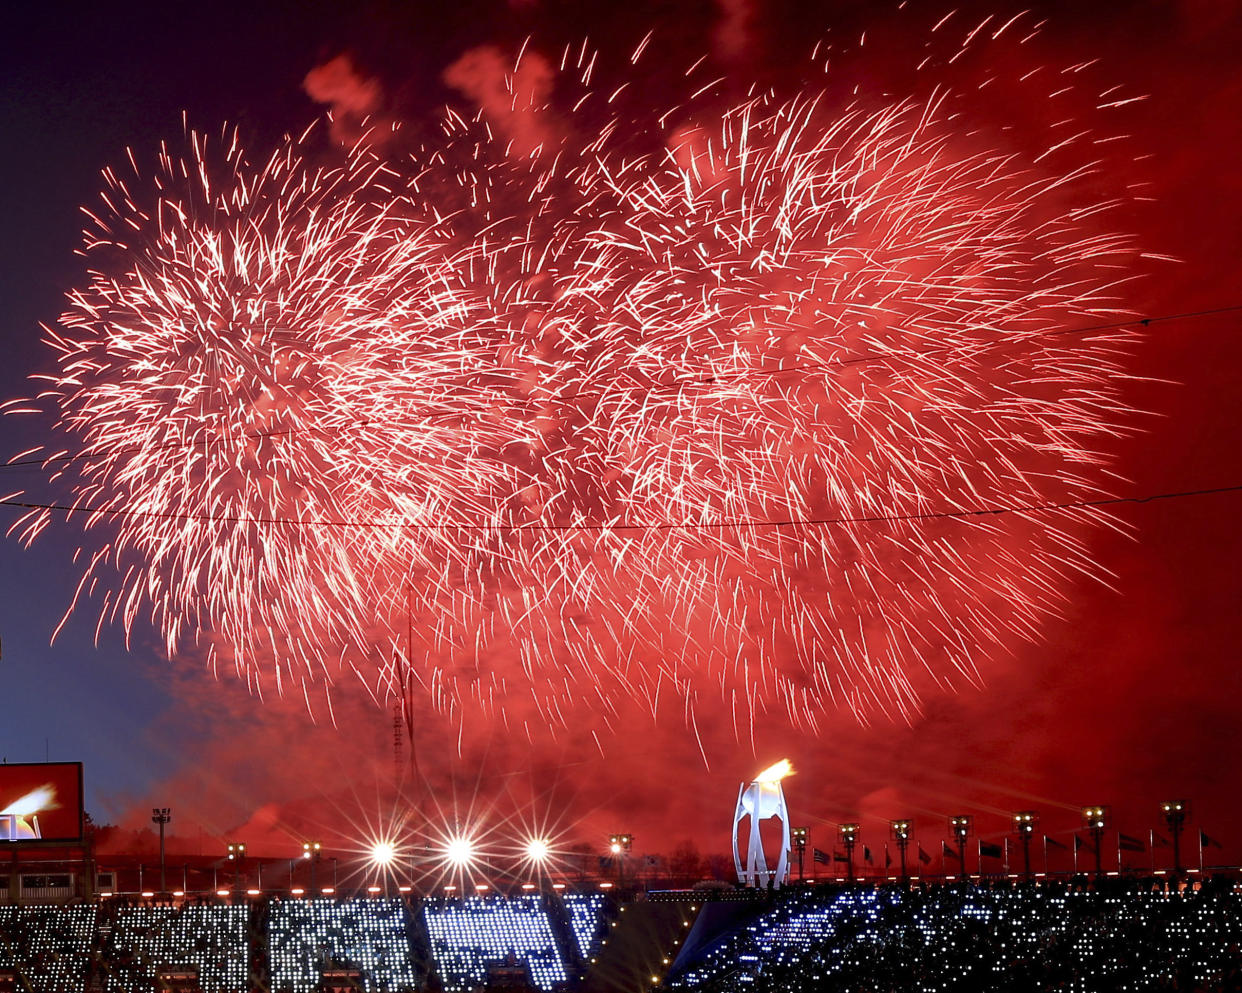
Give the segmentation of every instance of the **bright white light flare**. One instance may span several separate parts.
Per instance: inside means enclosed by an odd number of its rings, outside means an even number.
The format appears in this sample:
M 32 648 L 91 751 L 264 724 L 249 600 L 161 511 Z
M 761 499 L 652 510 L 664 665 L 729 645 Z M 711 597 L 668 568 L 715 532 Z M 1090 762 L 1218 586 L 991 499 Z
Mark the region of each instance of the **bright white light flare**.
M 450 839 L 444 847 L 444 858 L 452 867 L 460 869 L 469 867 L 475 860 L 477 852 L 474 840 L 464 836 L 458 836 Z

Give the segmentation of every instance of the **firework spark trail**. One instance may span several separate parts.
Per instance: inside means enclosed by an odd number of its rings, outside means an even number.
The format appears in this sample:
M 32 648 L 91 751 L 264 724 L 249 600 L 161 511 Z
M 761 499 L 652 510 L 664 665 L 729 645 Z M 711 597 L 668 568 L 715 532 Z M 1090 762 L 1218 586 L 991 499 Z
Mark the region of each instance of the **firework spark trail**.
M 93 271 L 50 338 L 61 367 L 47 387 L 66 429 L 97 453 L 74 478 L 80 504 L 142 512 L 87 564 L 80 593 L 103 587 L 103 613 L 131 628 L 145 610 L 172 652 L 194 643 L 229 661 L 255 686 L 302 692 L 352 666 L 378 696 L 392 691 L 408 618 L 418 640 L 414 666 L 434 705 L 461 720 L 479 710 L 529 731 L 531 720 L 563 727 L 584 704 L 610 723 L 621 691 L 647 702 L 682 697 L 688 715 L 718 699 L 744 724 L 768 710 L 815 728 L 828 710 L 907 715 L 929 688 L 977 680 L 980 659 L 1037 635 L 1074 575 L 1093 571 L 1081 538 L 1083 513 L 1056 518 L 779 527 L 718 525 L 968 508 L 1100 493 L 1092 473 L 1126 412 L 1118 394 L 1127 335 L 1106 331 L 1072 342 L 1040 335 L 1113 309 L 1136 252 L 1128 239 L 1095 226 L 1109 205 L 1082 206 L 1071 194 L 1095 163 L 1053 173 L 1019 153 L 964 138 L 950 92 L 829 111 L 826 95 L 754 96 L 713 117 L 708 107 L 654 119 L 637 139 L 612 119 L 516 159 L 481 118 L 445 113 L 442 143 L 389 163 L 362 143 L 334 170 L 305 163 L 306 133 L 254 166 L 227 131 L 212 141 L 193 134 L 185 160 L 161 154 L 156 208 L 144 210 L 114 173 L 85 241 Z M 271 520 L 358 521 L 361 527 L 273 526 Z M 21 523 L 27 539 L 47 526 L 38 512 Z

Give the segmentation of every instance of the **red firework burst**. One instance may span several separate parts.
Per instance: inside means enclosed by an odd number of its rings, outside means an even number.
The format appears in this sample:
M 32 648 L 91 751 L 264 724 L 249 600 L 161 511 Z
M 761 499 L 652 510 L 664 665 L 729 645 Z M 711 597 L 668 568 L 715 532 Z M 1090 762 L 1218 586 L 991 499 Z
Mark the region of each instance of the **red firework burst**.
M 397 688 L 408 633 L 414 672 L 438 707 L 460 719 L 480 708 L 517 726 L 564 725 L 584 702 L 607 721 L 617 693 L 684 700 L 689 720 L 708 700 L 723 700 L 739 729 L 771 708 L 813 728 L 827 710 L 906 714 L 928 687 L 975 679 L 981 658 L 1036 634 L 1075 574 L 1091 572 L 1078 512 L 956 521 L 912 516 L 1098 495 L 1103 443 L 1124 421 L 1120 332 L 1051 337 L 1048 333 L 1111 314 L 1136 252 L 1129 239 L 1099 227 L 1108 207 L 1079 192 L 1093 159 L 1063 170 L 963 131 L 961 101 L 945 90 L 930 97 L 833 108 L 825 93 L 753 97 L 715 115 L 704 101 L 635 133 L 610 121 L 545 129 L 556 144 L 514 157 L 483 120 L 446 115 L 443 144 L 387 164 L 363 143 L 328 171 L 305 163 L 306 134 L 253 166 L 226 132 L 217 143 L 192 135 L 186 159 L 161 156 L 154 207 L 143 208 L 114 174 L 85 246 L 96 266 L 50 338 L 61 367 L 49 386 L 65 427 L 95 453 L 77 466 L 76 503 L 124 522 L 90 558 L 82 588 L 110 569 L 103 609 L 129 626 L 147 609 L 171 651 L 201 639 L 255 682 L 301 683 L 351 665 L 380 696 Z

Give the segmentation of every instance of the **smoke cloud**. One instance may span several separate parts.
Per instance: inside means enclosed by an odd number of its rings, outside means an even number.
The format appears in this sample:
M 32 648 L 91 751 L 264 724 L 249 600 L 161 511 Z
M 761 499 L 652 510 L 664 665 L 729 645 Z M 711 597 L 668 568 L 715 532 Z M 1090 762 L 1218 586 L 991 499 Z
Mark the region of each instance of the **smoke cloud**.
M 716 0 L 721 14 L 713 32 L 713 49 L 718 58 L 727 62 L 747 62 L 753 55 L 757 41 L 755 34 L 755 0 Z
M 469 50 L 447 68 L 443 76 L 444 82 L 474 102 L 491 125 L 510 142 L 510 154 L 524 159 L 556 144 L 561 131 L 546 104 L 554 88 L 555 74 L 553 67 L 537 52 L 524 52 L 516 66 L 496 46 L 486 45 Z
M 341 143 L 351 143 L 362 134 L 364 120 L 379 109 L 383 94 L 378 80 L 361 76 L 349 55 L 341 54 L 308 72 L 303 81 L 304 91 L 315 101 L 329 106 L 332 119 L 332 136 Z

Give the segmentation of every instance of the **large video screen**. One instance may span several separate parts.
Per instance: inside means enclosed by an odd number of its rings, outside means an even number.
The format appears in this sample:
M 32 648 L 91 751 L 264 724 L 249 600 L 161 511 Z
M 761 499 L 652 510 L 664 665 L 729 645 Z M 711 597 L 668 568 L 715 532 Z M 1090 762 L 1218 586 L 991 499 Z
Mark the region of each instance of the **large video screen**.
M 25 843 L 40 842 L 75 842 L 81 839 L 83 826 L 82 763 L 0 764 L 0 846 L 7 842 Z

